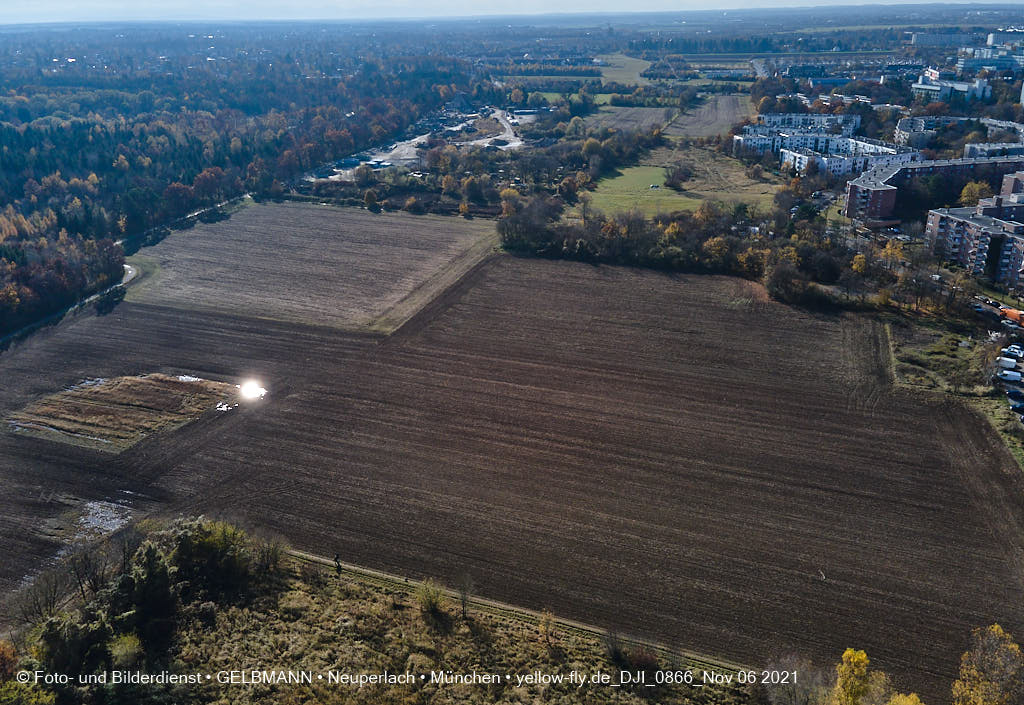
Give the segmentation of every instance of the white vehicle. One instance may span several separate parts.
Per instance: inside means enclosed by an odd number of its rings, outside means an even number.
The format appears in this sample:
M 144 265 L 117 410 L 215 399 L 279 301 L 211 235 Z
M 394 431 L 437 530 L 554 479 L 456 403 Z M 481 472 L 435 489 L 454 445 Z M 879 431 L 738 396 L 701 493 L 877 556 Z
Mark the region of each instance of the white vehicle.
M 1004 369 L 1015 369 L 1017 365 L 1017 360 L 1009 357 L 999 357 L 995 360 L 999 366 Z
M 1022 377 L 1020 372 L 1006 370 L 1002 370 L 995 376 L 999 379 L 1005 382 L 1020 382 Z
M 1024 350 L 1017 346 L 1009 346 L 1001 350 L 1001 354 L 1006 357 L 1014 358 L 1019 360 L 1020 358 L 1024 357 Z

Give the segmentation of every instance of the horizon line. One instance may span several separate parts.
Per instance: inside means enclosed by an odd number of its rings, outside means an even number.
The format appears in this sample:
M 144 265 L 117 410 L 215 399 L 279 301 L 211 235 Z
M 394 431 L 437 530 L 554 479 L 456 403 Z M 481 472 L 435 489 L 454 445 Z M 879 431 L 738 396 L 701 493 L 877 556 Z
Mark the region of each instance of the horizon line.
M 782 12 L 790 10 L 836 10 L 868 7 L 909 8 L 927 6 L 974 6 L 980 8 L 1019 8 L 1019 2 L 974 2 L 970 0 L 929 0 L 902 2 L 887 0 L 874 0 L 837 4 L 822 4 L 820 0 L 809 0 L 805 5 L 796 0 L 793 5 L 737 6 L 724 5 L 719 7 L 660 10 L 613 11 L 605 10 L 573 10 L 558 12 L 533 12 L 509 13 L 503 7 L 502 12 L 469 14 L 401 15 L 358 16 L 354 17 L 314 16 L 300 18 L 271 16 L 248 18 L 238 18 L 223 16 L 192 16 L 157 18 L 112 17 L 106 18 L 80 18 L 56 20 L 30 19 L 0 19 L 0 27 L 45 26 L 123 24 L 179 24 L 217 22 L 240 24 L 280 23 L 304 23 L 363 24 L 372 22 L 459 21 L 543 18 L 630 17 L 665 15 L 703 14 L 722 12 Z M 732 0 L 739 3 L 743 0 Z

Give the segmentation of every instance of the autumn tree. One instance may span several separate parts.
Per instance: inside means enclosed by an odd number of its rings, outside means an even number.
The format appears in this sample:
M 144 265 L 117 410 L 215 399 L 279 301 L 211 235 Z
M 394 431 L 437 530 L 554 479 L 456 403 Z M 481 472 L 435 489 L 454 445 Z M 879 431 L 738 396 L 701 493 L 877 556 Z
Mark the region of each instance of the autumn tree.
M 886 705 L 925 705 L 915 693 L 906 694 L 902 694 L 896 693 L 888 701 Z
M 884 703 L 891 695 L 891 687 L 888 676 L 883 672 L 869 670 L 870 660 L 864 651 L 848 648 L 843 654 L 840 662 L 836 667 L 837 676 L 835 685 L 827 701 L 828 705 L 870 705 L 874 703 Z
M 859 705 L 863 697 L 867 694 L 870 685 L 869 672 L 870 660 L 865 651 L 848 648 L 843 654 L 840 663 L 836 665 L 837 679 L 827 705 Z
M 1016 705 L 1024 700 L 1024 657 L 1018 644 L 997 623 L 988 627 L 974 630 L 970 649 L 962 655 L 958 679 L 953 686 L 953 705 Z
M 890 270 L 898 263 L 902 260 L 904 255 L 902 242 L 894 240 L 889 240 L 881 252 L 881 256 Z
M 916 694 L 902 694 L 894 691 L 888 675 L 881 671 L 870 671 L 870 660 L 864 651 L 848 648 L 843 654 L 840 662 L 836 667 L 836 683 L 825 701 L 827 705 L 924 705 Z
M 991 197 L 994 192 L 987 182 L 979 181 L 969 181 L 963 188 L 960 194 L 959 201 L 960 205 L 966 207 L 975 206 L 980 199 Z
M 830 675 L 828 671 L 816 667 L 809 661 L 796 655 L 786 655 L 767 665 L 765 669 L 773 671 L 797 672 L 799 677 L 765 688 L 767 700 L 770 705 L 820 705 L 825 702 L 829 694 Z
M 469 201 L 478 202 L 483 200 L 483 191 L 482 186 L 479 180 L 472 176 L 464 178 L 461 185 L 464 197 Z
M 521 194 L 516 190 L 512 188 L 506 188 L 501 191 L 500 196 L 502 207 L 502 217 L 509 217 L 517 212 L 521 204 Z
M 356 185 L 362 188 L 364 188 L 375 182 L 375 177 L 373 171 L 369 166 L 362 164 L 355 169 L 353 173 L 353 179 Z
M 13 645 L 9 641 L 0 640 L 0 683 L 6 682 L 14 677 L 17 665 L 17 653 Z

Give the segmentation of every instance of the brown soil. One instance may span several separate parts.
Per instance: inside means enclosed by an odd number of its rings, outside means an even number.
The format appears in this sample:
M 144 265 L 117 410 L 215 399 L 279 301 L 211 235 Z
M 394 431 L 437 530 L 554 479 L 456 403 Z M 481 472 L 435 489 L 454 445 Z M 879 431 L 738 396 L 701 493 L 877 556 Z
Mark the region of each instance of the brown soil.
M 766 300 L 757 286 L 723 277 L 673 276 L 622 268 L 499 257 L 482 264 L 388 338 L 254 317 L 246 310 L 224 313 L 128 302 L 103 318 L 84 316 L 44 331 L 0 356 L 0 412 L 11 413 L 58 386 L 145 369 L 217 379 L 260 378 L 269 390 L 266 401 L 149 438 L 117 456 L 15 434 L 0 434 L 0 587 L 11 588 L 57 546 L 31 529 L 57 511 L 43 490 L 90 499 L 127 489 L 137 493 L 138 509 L 219 515 L 280 532 L 302 549 L 391 572 L 449 581 L 469 571 L 482 595 L 759 666 L 780 652 L 799 651 L 829 665 L 849 646 L 867 649 L 875 665 L 893 673 L 902 690 L 916 690 L 933 703 L 944 703 L 971 628 L 997 621 L 1012 632 L 1024 633 L 1020 537 L 1024 535 L 1024 493 L 1016 467 L 993 431 L 963 407 L 891 387 L 883 332 L 856 319 L 810 315 Z

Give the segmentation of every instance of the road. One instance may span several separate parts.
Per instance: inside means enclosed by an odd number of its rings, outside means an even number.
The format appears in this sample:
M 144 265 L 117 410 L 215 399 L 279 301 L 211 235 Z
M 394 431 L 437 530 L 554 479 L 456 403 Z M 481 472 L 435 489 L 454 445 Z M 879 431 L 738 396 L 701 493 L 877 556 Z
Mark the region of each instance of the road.
M 124 264 L 124 275 L 118 283 L 97 292 L 62 310 L 25 326 L 20 329 L 0 338 L 0 346 L 43 325 L 59 319 L 71 312 L 78 310 L 95 301 L 101 297 L 119 287 L 125 286 L 137 276 L 138 272 L 136 268 L 128 264 Z

